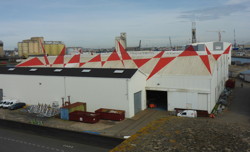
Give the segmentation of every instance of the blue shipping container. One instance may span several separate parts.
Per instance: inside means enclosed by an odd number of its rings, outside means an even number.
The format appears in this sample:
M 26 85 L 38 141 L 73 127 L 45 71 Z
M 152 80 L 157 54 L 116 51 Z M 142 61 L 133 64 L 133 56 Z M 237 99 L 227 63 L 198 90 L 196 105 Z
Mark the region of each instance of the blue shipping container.
M 64 120 L 69 120 L 69 110 L 65 108 L 61 108 L 60 111 L 60 118 Z

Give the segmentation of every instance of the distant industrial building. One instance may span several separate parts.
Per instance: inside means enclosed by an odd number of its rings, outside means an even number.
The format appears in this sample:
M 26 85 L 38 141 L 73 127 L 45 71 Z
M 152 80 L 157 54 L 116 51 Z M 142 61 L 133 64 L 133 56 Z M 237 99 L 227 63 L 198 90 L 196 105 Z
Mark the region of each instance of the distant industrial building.
M 239 77 L 243 80 L 247 82 L 250 82 L 250 70 L 246 70 L 248 71 L 241 72 L 239 75 Z
M 83 48 L 81 47 L 67 47 L 66 50 L 66 55 L 69 55 L 80 54 L 78 53 L 82 54 L 83 52 Z
M 87 103 L 87 111 L 94 111 L 100 108 L 108 108 L 126 110 L 126 117 L 132 117 L 138 112 L 147 108 L 149 104 L 153 103 L 159 108 L 171 111 L 177 108 L 202 110 L 210 113 L 214 107 L 221 93 L 224 89 L 225 82 L 228 78 L 228 66 L 231 62 L 231 54 L 232 44 L 224 42 L 217 42 L 195 43 L 189 46 L 183 51 L 134 51 L 127 52 L 122 44 L 118 41 L 118 45 L 117 50 L 111 53 L 93 54 L 89 53 L 81 54 L 77 54 L 72 56 L 64 55 L 55 56 L 31 57 L 14 68 L 6 68 L 0 70 L 0 85 L 6 98 L 13 98 L 22 100 L 30 104 L 44 103 L 51 104 L 54 100 L 60 102 L 62 97 L 71 96 L 71 101 L 82 101 Z M 22 88 L 26 85 L 26 89 Z
M 123 46 L 126 51 L 140 51 L 141 49 L 141 39 L 139 42 L 138 46 L 134 47 L 128 47 L 127 44 L 127 34 L 124 32 L 119 34 L 121 35 L 115 38 L 115 49 L 118 50 L 119 50 L 119 46 L 118 42 L 119 43 Z
M 46 54 L 49 55 L 56 56 L 54 55 L 59 55 L 61 51 L 65 46 L 62 41 L 44 41 L 44 38 L 42 37 L 31 37 L 31 39 L 25 40 L 21 41 L 23 42 L 18 42 L 18 53 L 20 57 L 24 57 L 40 55 L 44 55 L 44 53 L 42 48 L 43 46 L 46 51 Z
M 3 57 L 4 56 L 3 43 L 0 39 L 0 57 Z

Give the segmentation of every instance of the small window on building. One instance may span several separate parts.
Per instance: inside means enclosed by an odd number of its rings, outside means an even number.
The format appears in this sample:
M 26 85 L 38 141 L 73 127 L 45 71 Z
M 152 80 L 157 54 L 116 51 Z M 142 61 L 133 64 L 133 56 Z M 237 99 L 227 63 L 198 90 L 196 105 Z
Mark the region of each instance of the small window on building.
M 55 69 L 54 72 L 60 72 L 64 69 Z
M 183 112 L 182 115 L 186 115 L 186 112 Z
M 14 71 L 16 69 L 14 68 L 9 68 L 8 71 Z
M 28 71 L 34 72 L 38 70 L 35 68 L 33 68 Z
M 82 72 L 86 73 L 91 71 L 91 69 L 84 69 L 80 72 Z
M 114 73 L 123 73 L 125 71 L 123 70 L 115 70 Z

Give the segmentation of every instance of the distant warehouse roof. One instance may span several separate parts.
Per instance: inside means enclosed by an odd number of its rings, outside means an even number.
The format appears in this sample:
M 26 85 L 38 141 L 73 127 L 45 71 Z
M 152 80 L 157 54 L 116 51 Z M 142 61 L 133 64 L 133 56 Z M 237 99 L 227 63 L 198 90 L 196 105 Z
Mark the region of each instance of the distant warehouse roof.
M 12 67 L 14 68 L 2 67 L 0 69 L 0 74 L 4 74 L 23 75 L 34 75 L 53 76 L 65 76 L 84 77 L 95 77 L 114 78 L 130 78 L 135 74 L 138 69 L 115 69 L 95 68 L 20 68 Z
M 244 71 L 239 74 L 247 75 L 250 75 L 250 70 L 246 70 L 248 71 Z

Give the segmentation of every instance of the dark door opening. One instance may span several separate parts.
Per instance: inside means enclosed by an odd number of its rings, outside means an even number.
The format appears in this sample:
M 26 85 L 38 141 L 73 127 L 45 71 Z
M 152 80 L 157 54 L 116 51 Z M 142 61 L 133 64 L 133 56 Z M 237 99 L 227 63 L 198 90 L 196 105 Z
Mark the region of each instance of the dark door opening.
M 168 106 L 167 91 L 156 91 L 148 90 L 146 91 L 147 101 L 147 106 L 150 107 L 150 104 L 154 104 L 155 106 L 155 108 L 164 109 L 164 110 L 168 110 Z

